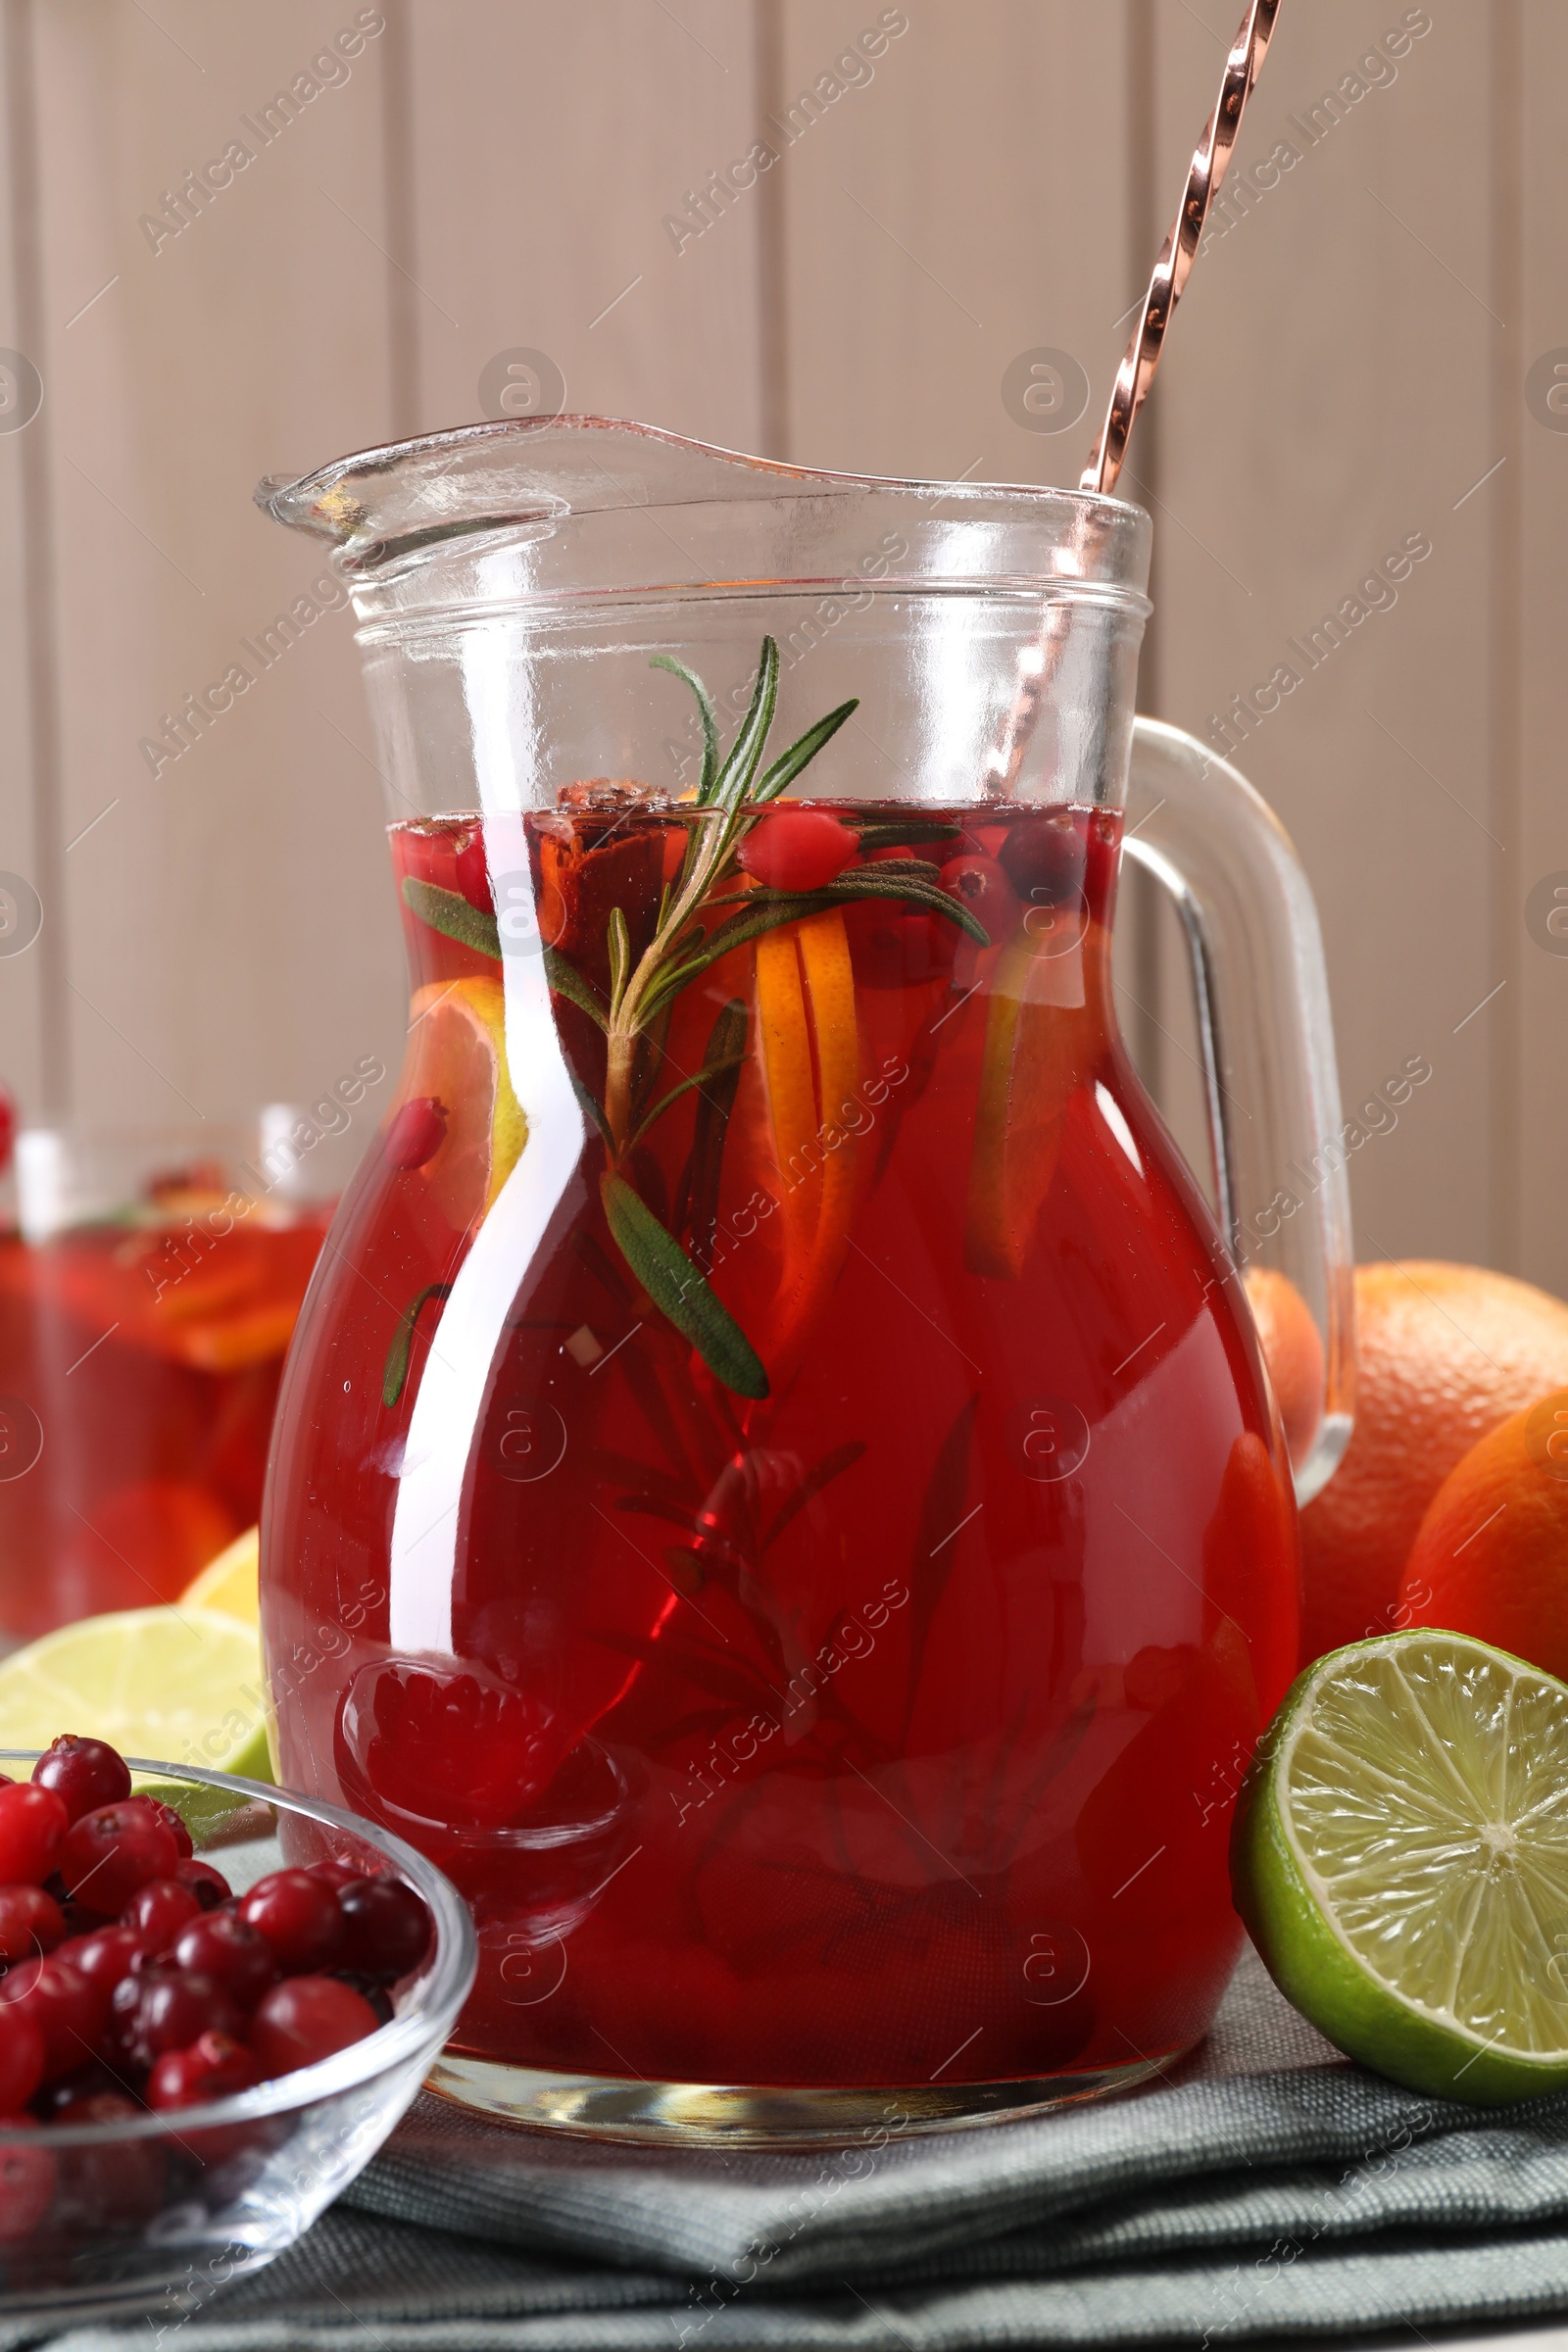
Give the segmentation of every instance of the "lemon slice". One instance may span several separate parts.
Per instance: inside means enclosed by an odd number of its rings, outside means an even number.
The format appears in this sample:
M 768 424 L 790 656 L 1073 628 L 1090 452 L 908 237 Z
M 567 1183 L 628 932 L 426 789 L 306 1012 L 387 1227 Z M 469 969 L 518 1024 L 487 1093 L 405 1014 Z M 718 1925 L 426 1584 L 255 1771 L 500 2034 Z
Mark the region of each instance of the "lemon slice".
M 44 1636 L 0 1661 L 0 1747 L 42 1748 L 64 1732 L 103 1738 L 124 1754 L 270 1780 L 264 1719 L 264 1679 L 258 1632 L 230 1616 L 206 1608 L 171 1605 L 93 1616 Z
M 253 1628 L 259 1624 L 259 1527 L 251 1527 L 219 1552 L 178 1596 L 181 1610 L 206 1609 L 228 1615 Z
M 1487 2104 L 1549 2092 L 1568 2084 L 1568 1686 L 1481 1642 L 1449 1633 L 1415 1630 L 1330 1652 L 1297 1680 L 1261 1747 L 1238 1808 L 1231 1856 L 1236 1899 L 1269 1969 L 1288 1997 L 1337 2046 L 1396 2081 L 1425 2093 Z
M 445 1139 L 421 1171 L 439 1207 L 456 1230 L 465 1231 L 488 1209 L 517 1161 L 526 1140 L 526 1120 L 512 1086 L 507 1063 L 502 981 L 480 976 L 427 984 L 416 991 L 412 1001 L 409 1051 L 399 1100 L 432 1098 L 441 1103 L 447 1119 Z

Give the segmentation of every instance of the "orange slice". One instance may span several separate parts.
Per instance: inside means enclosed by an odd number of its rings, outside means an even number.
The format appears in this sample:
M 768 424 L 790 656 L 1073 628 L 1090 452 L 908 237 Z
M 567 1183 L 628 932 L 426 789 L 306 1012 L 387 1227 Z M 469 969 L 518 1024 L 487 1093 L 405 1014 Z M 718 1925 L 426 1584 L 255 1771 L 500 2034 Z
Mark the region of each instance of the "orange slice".
M 1066 1109 L 1078 1080 L 1082 1015 L 1053 1001 L 1059 951 L 1050 939 L 1020 928 L 999 956 L 988 1008 L 965 1230 L 965 1259 L 973 1272 L 1013 1279 L 1021 1273 L 1038 1215 L 1054 1173 Z
M 455 1230 L 466 1231 L 487 1212 L 517 1160 L 526 1141 L 526 1119 L 511 1083 L 506 1052 L 503 984 L 499 979 L 475 976 L 428 984 L 417 990 L 412 1000 L 409 1050 L 397 1102 L 427 1097 L 441 1103 L 448 1123 L 444 1140 L 420 1172 L 437 1205 Z

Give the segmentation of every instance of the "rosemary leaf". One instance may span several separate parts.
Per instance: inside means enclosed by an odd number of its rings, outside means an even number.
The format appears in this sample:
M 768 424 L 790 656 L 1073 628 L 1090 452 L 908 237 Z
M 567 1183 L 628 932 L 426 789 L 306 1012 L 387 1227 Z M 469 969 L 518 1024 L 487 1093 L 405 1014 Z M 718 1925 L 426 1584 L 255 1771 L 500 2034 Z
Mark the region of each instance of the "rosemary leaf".
M 433 1298 L 446 1298 L 452 1287 L 449 1283 L 437 1282 L 422 1288 L 403 1310 L 384 1365 L 382 1394 L 384 1406 L 389 1410 L 399 1403 L 408 1378 L 413 1341 L 418 1317 L 424 1305 Z
M 713 1060 L 670 1090 L 654 1104 L 642 1118 L 629 1141 L 627 1150 L 634 1149 L 652 1125 L 682 1096 L 694 1088 L 705 1087 L 737 1068 L 745 1057 L 744 1050 Z
M 409 875 L 402 881 L 402 898 L 413 913 L 429 928 L 484 956 L 500 960 L 501 947 L 496 917 L 475 907 L 461 894 Z
M 652 659 L 650 666 L 662 668 L 680 678 L 692 691 L 698 703 L 704 738 L 704 759 L 697 798 L 698 805 L 706 805 L 711 800 L 718 767 L 718 744 L 716 710 L 712 700 L 702 680 L 683 662 L 670 655 L 658 655 Z
M 747 796 L 762 753 L 775 710 L 779 671 L 779 656 L 775 639 L 764 636 L 752 703 L 714 783 L 713 803 L 731 815 Z
M 866 898 L 890 898 L 954 921 L 981 948 L 991 945 L 989 933 L 969 908 L 938 885 L 929 866 L 920 860 L 892 861 L 849 870 L 839 876 L 818 894 L 823 904 L 832 905 Z
M 677 1241 L 656 1217 L 629 1183 L 609 1170 L 601 1178 L 601 1196 L 612 1238 L 655 1305 L 695 1348 L 718 1379 L 737 1396 L 760 1400 L 769 1394 L 766 1372 L 749 1341 Z
M 618 905 L 612 908 L 608 920 L 607 935 L 610 968 L 610 1017 L 612 1022 L 622 998 L 631 956 L 629 934 L 623 911 Z
M 547 949 L 544 953 L 544 962 L 548 984 L 553 992 L 564 997 L 590 1017 L 602 1030 L 608 1027 L 607 1014 L 595 992 L 569 962 L 558 953 Z
M 724 1145 L 748 1044 L 749 1014 L 745 999 L 731 999 L 718 1013 L 709 1037 L 705 1057 L 710 1065 L 722 1065 L 724 1074 L 699 1097 L 694 1126 L 688 1232 L 694 1255 L 703 1267 L 711 1266 Z
M 764 803 L 778 796 L 826 745 L 858 707 L 858 698 L 852 698 L 819 720 L 770 765 L 760 778 L 752 797 L 757 803 Z
M 858 828 L 858 839 L 862 854 L 889 847 L 926 843 L 948 842 L 961 838 L 961 827 L 934 820 L 878 820 L 866 822 Z

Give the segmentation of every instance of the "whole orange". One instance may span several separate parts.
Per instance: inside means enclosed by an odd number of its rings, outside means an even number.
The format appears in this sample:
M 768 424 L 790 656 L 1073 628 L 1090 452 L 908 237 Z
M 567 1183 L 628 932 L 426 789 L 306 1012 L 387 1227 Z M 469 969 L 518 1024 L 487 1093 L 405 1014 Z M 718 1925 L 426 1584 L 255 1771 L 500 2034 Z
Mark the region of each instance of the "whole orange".
M 1429 1260 L 1359 1266 L 1355 1272 L 1358 1366 L 1354 1430 L 1345 1459 L 1326 1489 L 1301 1514 L 1304 1596 L 1302 1659 L 1392 1627 L 1406 1560 L 1424 1514 L 1444 1480 L 1475 1444 L 1517 1410 L 1568 1382 L 1568 1305 L 1532 1286 L 1486 1269 Z
M 1445 1481 L 1424 1516 L 1405 1568 L 1400 1596 L 1401 1621 L 1472 1634 L 1560 1678 L 1568 1673 L 1568 1390 L 1554 1392 L 1511 1416 L 1471 1449 Z
M 1320 1418 L 1324 1373 L 1324 1351 L 1316 1324 L 1300 1291 L 1284 1273 L 1270 1267 L 1250 1267 L 1243 1279 L 1257 1330 L 1260 1348 L 1276 1396 L 1291 1461 L 1298 1465 L 1307 1454 Z

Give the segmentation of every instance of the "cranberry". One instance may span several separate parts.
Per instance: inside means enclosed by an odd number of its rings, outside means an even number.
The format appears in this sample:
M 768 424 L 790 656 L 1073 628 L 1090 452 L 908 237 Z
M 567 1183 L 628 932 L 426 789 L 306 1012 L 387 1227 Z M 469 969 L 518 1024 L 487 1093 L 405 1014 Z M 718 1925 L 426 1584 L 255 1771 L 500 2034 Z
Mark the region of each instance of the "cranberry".
M 244 2029 L 240 2014 L 223 1984 L 203 1972 L 181 1970 L 162 1961 L 122 1980 L 113 1995 L 114 2043 L 135 2066 L 150 2067 L 164 2051 L 185 2048 L 210 2029 L 238 2038 Z
M 445 1105 L 434 1098 L 413 1098 L 399 1106 L 390 1119 L 383 1140 L 384 1155 L 394 1168 L 404 1171 L 416 1170 L 429 1162 L 445 1139 L 449 1114 Z
M 337 1899 L 347 1932 L 343 1957 L 345 1967 L 391 1983 L 406 1975 L 423 1960 L 430 1937 L 430 1918 L 424 1902 L 413 1889 L 395 1878 L 367 1879 L 342 1888 Z
M 100 1740 L 62 1734 L 33 1766 L 32 1783 L 53 1789 L 65 1802 L 73 1823 L 86 1813 L 128 1797 L 131 1788 L 130 1771 L 117 1750 Z
M 82 2066 L 48 2082 L 31 2102 L 34 2114 L 44 2122 L 67 2119 L 69 2111 L 105 2092 L 123 2093 L 124 2086 L 101 2060 L 95 2059 Z
M 799 808 L 778 809 L 761 817 L 746 835 L 737 854 L 738 864 L 767 887 L 793 892 L 815 891 L 831 881 L 847 864 L 857 850 L 857 837 L 842 821 L 826 810 Z
M 275 1981 L 279 1972 L 270 1944 L 246 1918 L 231 1911 L 220 1911 L 198 1918 L 180 1932 L 171 1956 L 175 1967 L 212 1978 L 238 2006 L 249 2009 Z
M 11 2113 L 23 2107 L 31 2099 L 45 2077 L 46 2053 L 42 2033 L 34 2019 L 17 2005 L 0 2006 L 0 2111 Z
M 0 1959 L 10 1964 L 51 1950 L 64 1939 L 67 1930 L 59 1905 L 43 1888 L 32 1886 L 0 1887 Z M 0 2107 L 12 2104 L 0 2098 Z
M 55 2194 L 57 2173 L 54 2153 L 40 2146 L 0 2146 L 0 2245 L 28 2238 L 46 2215 Z M 0 2114 L 0 2133 L 35 2130 L 34 2119 L 22 2113 Z
M 270 1947 L 284 1974 L 313 1973 L 330 1968 L 345 1940 L 344 1917 L 337 1892 L 302 1868 L 274 1873 L 257 1883 L 239 1902 L 239 1917 L 257 1930 Z
M 267 2077 L 277 2076 L 317 2062 L 377 2031 L 377 2020 L 367 2000 L 350 1985 L 326 1976 L 302 1976 L 273 1986 L 259 2005 L 250 2028 L 249 2042 Z
M 1010 828 L 998 853 L 1000 862 L 1019 896 L 1037 906 L 1056 905 L 1072 897 L 1082 886 L 1086 855 L 1086 840 L 1071 817 L 1063 814 L 1036 814 L 1021 819 Z
M 72 2070 L 91 2058 L 109 2007 L 105 1987 L 88 1980 L 56 1954 L 21 1963 L 0 1980 L 0 2005 L 19 2007 L 38 2029 L 44 2044 L 46 2079 Z
M 122 1914 L 122 1925 L 138 1933 L 152 1949 L 161 1950 L 171 1944 L 188 1923 L 203 1916 L 201 1904 L 195 1892 L 175 1879 L 153 1879 L 135 1892 Z
M 72 1895 L 85 1895 L 98 1909 L 121 1912 L 136 1890 L 151 1880 L 174 1877 L 180 1857 L 172 1836 L 144 1800 L 134 1797 L 86 1813 L 72 1827 L 60 1850 L 60 1870 Z
M 146 2222 L 160 2209 L 167 2188 L 168 2150 L 156 2141 L 116 2139 L 103 2144 L 59 2151 L 59 2200 L 72 2222 L 97 2229 Z M 74 2099 L 56 2119 L 74 2125 L 112 2126 L 133 2121 L 145 2113 L 138 2102 L 111 2083 Z
M 319 1862 L 307 1866 L 306 1875 L 320 1882 L 336 1893 L 344 1886 L 358 1881 L 367 1875 L 360 1866 L 337 1860 Z
M 950 860 L 940 869 L 939 884 L 943 890 L 965 906 L 988 929 L 994 944 L 1003 929 L 1010 929 L 1016 921 L 1016 905 L 1012 889 L 1001 865 L 989 857 L 967 854 Z
M 186 2048 L 167 2051 L 157 2059 L 149 2079 L 146 2095 L 149 2106 L 156 2110 L 182 2108 L 212 2102 L 256 2085 L 263 2078 L 259 2061 L 243 2044 L 220 2032 L 208 2030 Z
M 385 1984 L 378 1978 L 357 1971 L 340 1969 L 331 1972 L 336 1981 L 350 1986 L 366 2000 L 380 2026 L 389 2023 L 395 2014 L 392 2001 Z
M 175 1808 L 160 1800 L 144 1796 L 140 1801 L 148 1805 L 173 1838 L 180 1859 L 191 1859 L 194 1853 L 193 1841 L 189 1828 Z
M 0 1885 L 41 1884 L 55 1866 L 72 1820 L 66 1802 L 56 1791 L 27 1783 L 12 1784 L 0 1789 Z
M 61 1956 L 80 1975 L 110 1993 L 122 1979 L 130 1974 L 154 1947 L 136 1928 L 114 1924 L 90 1935 L 73 1939 L 62 1948 Z
M 177 1883 L 187 1887 L 196 1897 L 198 1904 L 203 1911 L 210 1911 L 232 1899 L 232 1890 L 226 1879 L 215 1868 L 202 1859 L 183 1859 L 177 1864 L 174 1874 Z

